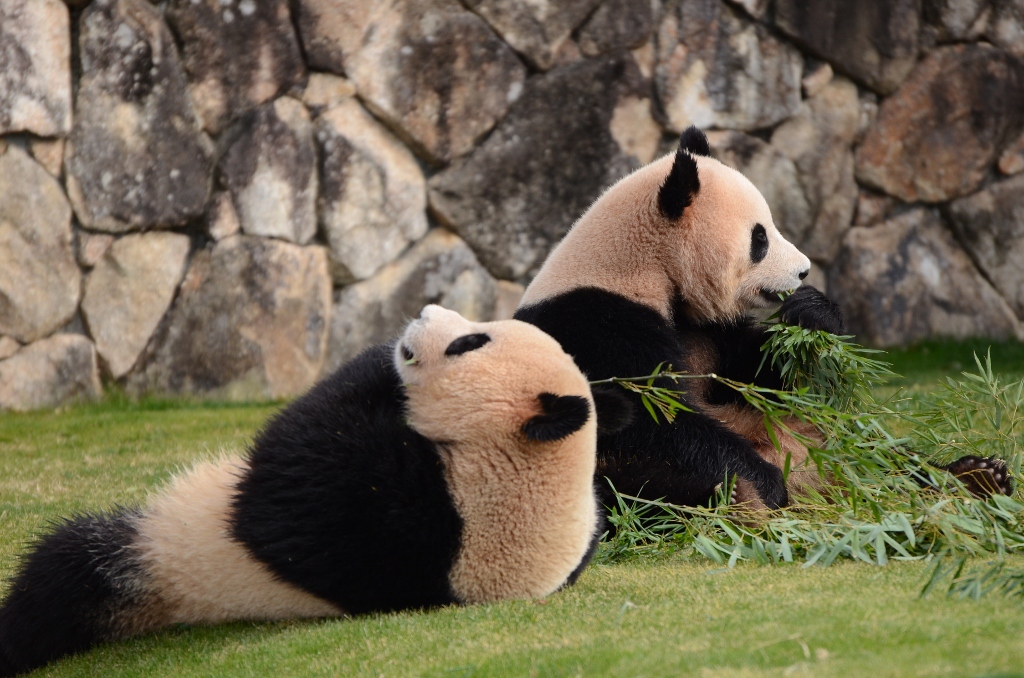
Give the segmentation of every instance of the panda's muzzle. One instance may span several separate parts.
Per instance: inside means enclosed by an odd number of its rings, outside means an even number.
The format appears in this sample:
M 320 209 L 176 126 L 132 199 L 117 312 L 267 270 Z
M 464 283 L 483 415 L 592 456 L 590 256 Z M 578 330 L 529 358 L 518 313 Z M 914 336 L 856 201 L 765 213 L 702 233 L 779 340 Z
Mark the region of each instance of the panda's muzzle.
M 791 290 L 770 290 L 763 288 L 761 288 L 758 293 L 760 297 L 770 304 L 781 304 L 785 297 Z

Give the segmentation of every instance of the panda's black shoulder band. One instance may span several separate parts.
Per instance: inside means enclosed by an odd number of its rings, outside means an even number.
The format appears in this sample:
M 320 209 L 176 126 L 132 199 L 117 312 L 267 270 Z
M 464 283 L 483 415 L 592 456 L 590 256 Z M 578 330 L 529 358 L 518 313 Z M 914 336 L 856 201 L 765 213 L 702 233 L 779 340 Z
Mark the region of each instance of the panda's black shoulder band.
M 594 401 L 597 418 L 598 434 L 612 434 L 623 430 L 632 423 L 634 414 L 633 406 L 623 389 L 617 386 L 610 387 L 606 386 L 592 387 L 592 396 Z

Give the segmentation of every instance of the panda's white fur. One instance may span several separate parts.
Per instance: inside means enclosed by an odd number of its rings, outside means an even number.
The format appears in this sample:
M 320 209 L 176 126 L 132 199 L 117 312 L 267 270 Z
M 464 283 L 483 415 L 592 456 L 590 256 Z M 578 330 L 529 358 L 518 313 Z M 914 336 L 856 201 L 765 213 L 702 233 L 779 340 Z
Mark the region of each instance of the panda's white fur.
M 396 363 L 407 393 L 410 426 L 430 439 L 446 441 L 441 447 L 449 489 L 464 523 L 460 550 L 449 577 L 454 591 L 461 602 L 485 602 L 509 598 L 542 597 L 556 590 L 582 559 L 594 536 L 597 507 L 593 489 L 596 441 L 596 417 L 589 417 L 580 430 L 561 440 L 524 442 L 522 424 L 539 414 L 537 396 L 541 392 L 585 397 L 593 408 L 588 382 L 554 339 L 523 322 L 472 323 L 451 310 L 429 305 L 407 330 L 396 350 Z M 453 361 L 444 351 L 456 337 L 485 332 L 491 341 Z M 413 363 L 401 359 L 403 346 L 416 356 Z
M 135 547 L 152 592 L 159 598 L 164 623 L 212 624 L 241 619 L 258 620 L 336 616 L 343 614 L 343 610 L 278 578 L 231 535 L 232 510 L 231 503 L 239 480 L 246 472 L 246 461 L 240 457 L 225 457 L 217 460 L 199 463 L 192 470 L 177 477 L 153 499 L 137 522 L 138 538 Z
M 59 526 L 28 553 L 0 611 L 0 676 L 14 675 L 100 642 L 153 631 L 175 623 L 206 624 L 242 619 L 259 620 L 312 617 L 544 596 L 573 581 L 588 561 L 598 536 L 599 520 L 593 482 L 597 431 L 594 401 L 586 378 L 555 341 L 534 326 L 514 320 L 473 324 L 454 312 L 431 306 L 412 322 L 395 345 L 372 348 L 274 417 L 244 457 L 225 457 L 202 463 L 173 479 L 143 510 L 72 518 Z
M 680 219 L 669 219 L 658 208 L 659 191 L 674 164 L 675 154 L 670 154 L 641 168 L 617 182 L 587 210 L 549 256 L 523 296 L 520 306 L 524 308 L 580 287 L 598 287 L 653 308 L 666 317 L 671 317 L 673 295 L 684 289 L 687 308 L 694 321 L 721 321 L 779 306 L 778 294 L 798 288 L 810 267 L 810 260 L 778 232 L 765 198 L 745 176 L 711 157 L 694 155 L 701 187 Z M 759 223 L 765 228 L 769 241 L 767 257 L 755 265 L 749 259 L 751 231 Z

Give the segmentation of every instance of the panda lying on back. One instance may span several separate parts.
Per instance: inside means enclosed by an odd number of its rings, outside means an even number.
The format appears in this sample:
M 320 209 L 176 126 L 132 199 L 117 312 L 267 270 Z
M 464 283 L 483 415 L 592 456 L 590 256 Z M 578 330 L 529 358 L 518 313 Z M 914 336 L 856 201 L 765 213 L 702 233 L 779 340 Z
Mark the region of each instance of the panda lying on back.
M 0 676 L 10 676 L 101 642 L 150 632 L 177 623 L 195 624 L 339 615 L 542 596 L 573 582 L 590 558 L 600 533 L 594 487 L 596 424 L 588 381 L 553 339 L 531 326 L 517 321 L 470 323 L 454 312 L 429 305 L 393 347 L 380 346 L 362 354 L 277 415 L 260 434 L 246 457 L 203 463 L 172 481 L 145 509 L 76 517 L 58 526 L 27 555 L 0 610 Z M 625 421 L 618 394 L 597 394 L 602 422 Z
M 841 335 L 844 321 L 837 306 L 814 288 L 799 286 L 810 270 L 810 261 L 777 231 L 765 199 L 743 175 L 712 158 L 705 134 L 692 127 L 683 132 L 677 152 L 643 167 L 611 187 L 580 219 L 552 252 L 527 290 L 514 317 L 536 325 L 557 339 L 591 380 L 648 375 L 661 363 L 696 374 L 715 373 L 738 381 L 773 388 L 781 388 L 780 375 L 761 365 L 765 331 L 748 316 L 780 310 L 781 321 Z M 787 451 L 797 471 L 790 474 L 790 490 L 820 480 L 812 464 L 806 464 L 807 450 L 790 436 L 783 439 L 781 455 L 770 441 L 761 417 L 732 389 L 710 381 L 687 384 L 687 403 L 696 411 L 679 415 L 673 425 L 658 425 L 649 417 L 640 417 L 625 430 L 598 438 L 598 477 L 607 476 L 620 492 L 687 505 L 705 505 L 725 476 L 736 476 L 740 498 L 775 508 L 788 503 L 788 490 L 780 467 Z M 1004 462 L 968 457 L 948 467 L 984 493 L 1011 491 Z M 780 294 L 795 289 L 794 293 L 779 305 Z

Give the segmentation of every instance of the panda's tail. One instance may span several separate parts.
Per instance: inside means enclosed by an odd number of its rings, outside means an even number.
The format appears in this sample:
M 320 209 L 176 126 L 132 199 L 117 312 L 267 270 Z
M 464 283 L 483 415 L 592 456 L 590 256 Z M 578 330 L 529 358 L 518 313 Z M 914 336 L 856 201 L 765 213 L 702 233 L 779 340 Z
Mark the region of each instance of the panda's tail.
M 136 514 L 124 511 L 108 516 L 86 515 L 65 521 L 40 540 L 24 559 L 0 609 L 0 677 L 11 676 L 34 669 L 60 657 L 86 650 L 101 641 L 125 637 L 142 631 L 155 623 L 154 597 L 147 589 L 145 572 L 135 553 L 134 544 L 137 539 Z

